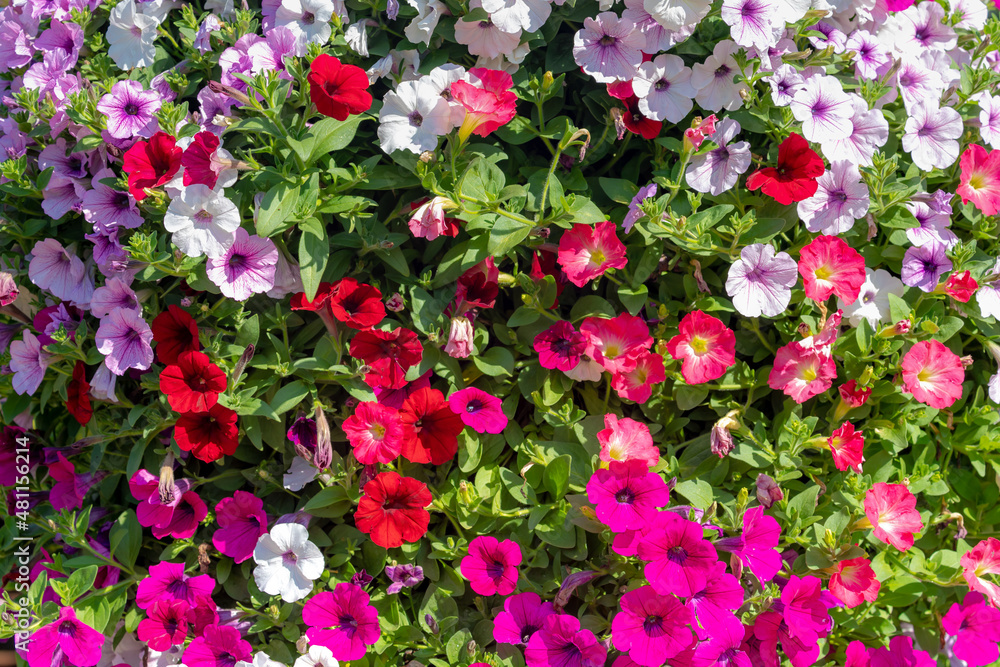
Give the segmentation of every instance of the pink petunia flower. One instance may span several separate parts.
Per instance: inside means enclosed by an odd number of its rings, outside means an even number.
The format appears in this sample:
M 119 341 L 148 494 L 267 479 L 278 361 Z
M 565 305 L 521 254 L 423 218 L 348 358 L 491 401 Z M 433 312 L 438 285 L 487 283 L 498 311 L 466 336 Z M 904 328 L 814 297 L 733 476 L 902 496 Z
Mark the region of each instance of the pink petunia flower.
M 832 294 L 836 294 L 845 304 L 852 304 L 858 297 L 861 287 L 865 280 L 865 262 L 862 256 L 841 239 L 835 236 L 819 236 L 802 248 L 798 269 L 803 278 L 806 296 L 818 302 L 826 301 Z
M 137 509 L 137 517 L 142 526 L 151 526 L 155 538 L 162 539 L 168 536 L 178 539 L 185 539 L 194 535 L 200 523 L 207 515 L 207 507 L 200 497 L 192 488 L 192 481 L 185 479 L 175 480 L 172 484 L 161 489 L 159 479 L 144 469 L 140 469 L 129 482 L 130 489 L 133 495 L 141 503 Z
M 647 585 L 625 593 L 620 600 L 621 610 L 612 620 L 612 640 L 615 648 L 628 654 L 637 664 L 652 667 L 659 667 L 664 661 L 677 655 L 692 645 L 693 637 L 688 625 L 693 622 L 693 614 L 673 595 L 662 595 Z
M 738 621 L 733 612 L 743 604 L 745 595 L 739 581 L 734 575 L 727 573 L 725 563 L 720 561 L 716 565 L 705 587 L 687 599 L 686 606 L 692 611 L 697 622 L 695 629 L 700 639 L 706 640 L 719 628 L 731 621 Z
M 937 409 L 949 408 L 963 395 L 962 384 L 965 378 L 965 371 L 960 357 L 937 340 L 919 341 L 906 353 L 900 362 L 903 382 L 903 391 L 912 394 L 914 399 Z
M 668 341 L 667 350 L 674 359 L 682 359 L 682 374 L 687 384 L 700 384 L 722 377 L 728 368 L 735 365 L 735 334 L 718 319 L 699 310 L 695 310 L 685 315 L 679 325 L 679 334 Z
M 563 234 L 560 240 L 557 261 L 571 282 L 578 287 L 583 287 L 591 280 L 602 275 L 609 269 L 620 269 L 626 266 L 627 260 L 625 247 L 616 235 L 616 224 L 610 220 L 595 225 L 583 224 L 575 224 L 573 228 Z
M 914 641 L 912 637 L 901 635 L 897 635 L 890 640 L 888 647 L 880 647 L 869 650 L 870 667 L 897 667 L 901 666 L 912 667 L 934 667 L 938 662 L 925 651 L 914 649 Z
M 874 602 L 877 598 L 881 585 L 870 565 L 870 561 L 865 556 L 852 559 L 837 562 L 837 571 L 831 576 L 828 586 L 830 593 L 849 608 L 854 608 L 865 602 Z
M 634 368 L 614 374 L 612 380 L 612 387 L 621 398 L 643 404 L 652 396 L 652 387 L 666 380 L 664 360 L 660 354 L 647 351 L 643 351 L 635 360 Z
M 653 521 L 648 533 L 638 542 L 637 555 L 646 562 L 645 576 L 656 591 L 664 595 L 673 594 L 687 598 L 705 587 L 718 559 L 716 551 L 712 544 L 704 539 L 701 525 L 668 511 L 659 513 Z
M 363 464 L 370 465 L 378 463 L 388 463 L 400 455 L 403 438 L 403 427 L 398 410 L 373 402 L 361 402 L 357 406 L 353 415 L 344 421 L 342 427 L 354 451 L 355 458 Z
M 956 657 L 966 662 L 969 667 L 979 667 L 996 662 L 1000 656 L 998 645 L 1000 641 L 1000 611 L 986 604 L 984 597 L 979 593 L 971 592 L 966 594 L 961 604 L 954 603 L 942 620 L 942 626 L 946 634 L 957 637 L 953 649 Z
M 470 79 L 479 85 L 463 80 L 454 81 L 449 88 L 455 104 L 464 109 L 465 114 L 458 131 L 459 138 L 464 141 L 472 134 L 484 137 L 512 120 L 516 115 L 517 95 L 511 90 L 513 83 L 511 75 L 505 71 L 477 67 L 469 70 Z
M 236 490 L 232 498 L 223 498 L 215 507 L 216 519 L 219 525 L 212 538 L 213 544 L 222 554 L 233 558 L 236 563 L 242 563 L 251 557 L 261 535 L 267 533 L 267 516 L 263 508 L 263 501 L 253 494 L 242 490 Z
M 774 365 L 768 377 L 768 384 L 772 389 L 781 390 L 799 404 L 828 390 L 836 377 L 836 365 L 830 353 L 828 346 L 812 345 L 808 338 L 801 341 L 793 341 L 779 348 L 775 356 Z
M 70 607 L 60 607 L 59 617 L 53 622 L 34 631 L 28 642 L 27 660 L 29 667 L 50 667 L 54 665 L 70 664 L 80 667 L 93 667 L 101 661 L 104 638 L 101 633 L 78 619 L 75 610 Z
M 962 198 L 963 203 L 971 202 L 985 215 L 996 215 L 1000 210 L 1000 150 L 989 151 L 977 144 L 970 144 L 961 157 L 960 165 L 961 169 L 960 186 L 955 190 Z
M 581 324 L 581 332 L 587 339 L 586 355 L 591 358 L 613 375 L 634 369 L 638 358 L 648 350 L 653 341 L 648 325 L 640 318 L 625 312 L 613 318 L 588 317 Z
M 789 634 L 805 642 L 813 642 L 827 634 L 831 626 L 831 622 L 827 607 L 821 600 L 822 582 L 818 577 L 812 576 L 799 577 L 792 575 L 781 591 L 782 615 L 789 628 Z
M 820 650 L 819 643 L 814 641 L 808 642 L 802 640 L 791 634 L 789 626 L 781 614 L 775 611 L 768 611 L 755 618 L 753 628 L 753 634 L 759 644 L 757 649 L 762 660 L 760 664 L 776 667 L 781 663 L 778 651 L 779 641 L 784 654 L 794 667 L 810 667 L 815 664 L 819 656 Z M 744 641 L 744 646 L 748 646 L 748 642 Z
M 212 624 L 205 627 L 202 634 L 194 639 L 188 646 L 184 652 L 183 657 L 184 664 L 188 667 L 223 667 L 229 663 L 251 660 L 253 652 L 251 644 L 242 638 L 240 631 L 236 627 Z
M 914 533 L 921 531 L 924 525 L 919 513 L 916 509 L 916 498 L 904 484 L 891 484 L 878 482 L 867 492 L 864 502 L 864 509 L 867 519 L 872 525 L 874 537 L 903 551 L 908 550 L 914 544 Z
M 604 667 L 607 656 L 607 648 L 599 642 L 592 631 L 580 629 L 580 622 L 576 617 L 564 614 L 552 614 L 545 618 L 541 629 L 533 634 L 525 650 L 525 660 L 527 667 L 548 667 L 557 664 L 561 667 Z
M 756 507 L 745 511 L 743 518 L 743 530 L 740 536 L 724 538 L 716 541 L 715 548 L 735 554 L 752 573 L 763 582 L 771 581 L 775 577 L 782 567 L 781 555 L 777 550 L 781 534 L 781 527 L 774 518 L 764 514 L 763 507 Z
M 522 562 L 521 548 L 512 540 L 499 541 L 493 536 L 478 536 L 470 542 L 467 555 L 463 558 L 460 568 L 463 577 L 469 580 L 471 588 L 480 595 L 508 595 L 516 589 L 518 574 L 517 566 Z
M 660 475 L 649 472 L 645 461 L 631 460 L 626 462 L 612 461 L 607 469 L 598 469 L 587 483 L 587 497 L 596 507 L 597 518 L 616 533 L 640 528 L 657 515 L 657 508 L 668 505 L 670 497 L 668 488 Z
M 490 433 L 497 434 L 502 433 L 508 423 L 508 417 L 503 413 L 501 399 L 475 387 L 468 387 L 452 394 L 448 399 L 449 406 L 453 412 L 460 416 L 464 424 L 479 433 Z
M 847 422 L 833 432 L 827 441 L 830 448 L 835 466 L 838 470 L 843 471 L 851 468 L 860 475 L 862 472 L 862 464 L 864 460 L 864 438 L 861 432 L 856 430 L 851 422 Z
M 973 548 L 961 557 L 960 563 L 963 570 L 963 576 L 971 590 L 985 595 L 994 606 L 1000 606 L 1000 586 L 984 577 L 984 575 L 1000 575 L 1000 540 L 990 537 L 981 541 Z
M 368 646 L 376 644 L 381 636 L 381 629 L 377 610 L 370 603 L 370 596 L 357 584 L 343 582 L 335 585 L 332 591 L 324 591 L 308 599 L 302 611 L 303 622 L 308 626 L 306 635 L 311 645 L 324 646 L 330 650 L 337 661 L 353 661 L 363 659 Z
M 161 562 L 150 566 L 148 576 L 139 582 L 136 594 L 136 605 L 141 609 L 146 610 L 155 602 L 162 599 L 183 600 L 193 607 L 198 605 L 202 599 L 211 597 L 216 581 L 209 575 L 186 576 L 184 563 Z
M 493 636 L 496 642 L 517 645 L 526 645 L 534 634 L 541 628 L 546 618 L 555 613 L 553 604 L 549 602 L 542 602 L 538 594 L 531 592 L 526 592 L 507 597 L 504 602 L 504 610 L 498 614 L 494 620 Z
M 606 414 L 604 420 L 605 428 L 597 433 L 598 442 L 601 446 L 599 456 L 600 460 L 609 463 L 617 461 L 625 462 L 635 460 L 642 461 L 648 468 L 652 468 L 659 462 L 660 454 L 659 450 L 653 442 L 649 429 L 645 424 L 629 418 L 620 418 L 613 414 Z
M 140 641 L 147 643 L 150 649 L 161 652 L 168 651 L 172 645 L 182 645 L 188 636 L 188 613 L 190 608 L 186 601 L 165 599 L 154 602 L 147 610 L 147 617 L 140 622 L 137 631 L 137 636 Z
M 576 367 L 587 348 L 587 338 L 581 333 L 575 330 L 572 324 L 566 321 L 558 321 L 546 330 L 536 335 L 533 346 L 539 357 L 539 363 L 543 368 L 569 371 Z
M 734 615 L 713 625 L 712 632 L 696 647 L 691 663 L 691 667 L 752 667 L 753 663 L 749 655 L 743 648 L 747 629 Z

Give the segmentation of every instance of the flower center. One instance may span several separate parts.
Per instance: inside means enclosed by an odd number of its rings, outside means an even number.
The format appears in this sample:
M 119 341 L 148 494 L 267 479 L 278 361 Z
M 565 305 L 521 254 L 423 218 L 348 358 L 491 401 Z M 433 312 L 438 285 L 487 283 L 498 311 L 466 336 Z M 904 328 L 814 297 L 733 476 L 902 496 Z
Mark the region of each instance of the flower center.
M 814 381 L 817 377 L 817 372 L 815 368 L 810 366 L 803 370 L 802 375 L 802 379 L 808 382 Z
M 297 561 L 297 557 L 295 553 L 291 551 L 287 551 L 282 554 L 282 558 L 283 564 L 288 565 L 294 565 Z
M 409 114 L 408 118 L 411 126 L 416 127 L 421 127 L 423 120 L 422 116 L 418 111 L 414 111 Z
M 669 560 L 675 563 L 682 564 L 686 561 L 688 555 L 685 549 L 680 546 L 675 546 L 668 549 L 667 556 Z
M 130 104 L 125 105 L 124 110 L 126 114 L 134 116 L 139 114 L 139 110 L 137 105 L 133 103 L 128 103 Z
M 229 266 L 233 268 L 238 268 L 244 266 L 246 259 L 246 257 L 242 255 L 234 253 L 228 261 Z
M 504 564 L 498 561 L 493 561 L 487 565 L 486 570 L 490 578 L 494 579 L 498 579 L 502 577 L 504 572 Z
M 695 353 L 700 355 L 706 353 L 708 350 L 708 341 L 704 338 L 697 336 L 692 336 L 689 346 Z
M 829 279 L 833 272 L 831 268 L 827 265 L 823 265 L 815 270 L 814 275 L 817 280 L 822 280 L 824 281 Z
M 386 433 L 386 427 L 380 424 L 373 424 L 370 429 L 373 439 L 380 440 L 384 438 Z
M 526 644 L 530 639 L 533 634 L 539 629 L 538 627 L 530 624 L 523 626 L 521 637 L 522 642 Z
M 348 628 L 355 631 L 358 627 L 358 622 L 352 615 L 348 614 L 344 614 L 339 617 L 339 626 L 342 628 Z
M 604 253 L 599 249 L 595 249 L 591 254 L 590 259 L 592 264 L 599 265 L 597 266 L 604 264 L 606 261 L 606 257 Z
M 484 407 L 481 401 L 474 399 L 468 403 L 466 409 L 467 413 L 472 414 L 480 410 Z
M 634 503 L 635 499 L 635 494 L 631 489 L 627 488 L 623 488 L 616 493 L 614 497 L 616 501 L 620 504 L 630 504 Z
M 193 217 L 195 223 L 199 225 L 206 226 L 212 223 L 213 218 L 212 214 L 207 211 L 203 209 L 197 212 Z
M 305 12 L 302 17 L 301 21 L 307 25 L 311 25 L 314 24 L 316 19 L 314 14 L 310 12 Z
M 76 632 L 76 625 L 71 621 L 65 621 L 59 625 L 58 631 L 60 634 L 67 635 L 70 637 L 74 636 Z
M 669 89 L 670 85 L 669 80 L 661 79 L 654 84 L 654 89 L 659 92 L 665 91 Z
M 617 39 L 610 35 L 604 35 L 599 41 L 600 46 L 611 46 L 617 43 Z
M 729 74 L 731 70 L 727 65 L 723 64 L 718 67 L 715 72 L 715 78 L 721 78 Z
M 657 615 L 650 615 L 643 621 L 643 628 L 647 633 L 658 630 L 662 624 L 663 618 Z

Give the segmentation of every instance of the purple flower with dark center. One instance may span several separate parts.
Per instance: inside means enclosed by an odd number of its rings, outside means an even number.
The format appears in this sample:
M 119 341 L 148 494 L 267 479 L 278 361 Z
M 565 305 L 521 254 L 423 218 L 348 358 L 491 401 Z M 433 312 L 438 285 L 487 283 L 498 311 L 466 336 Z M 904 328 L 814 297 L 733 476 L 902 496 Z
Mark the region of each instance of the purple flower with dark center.
M 891 61 L 889 53 L 873 34 L 865 30 L 855 30 L 846 41 L 846 50 L 854 52 L 855 73 L 858 78 L 870 80 L 876 78 L 879 69 Z
M 907 286 L 916 287 L 925 292 L 932 292 L 937 286 L 941 276 L 952 270 L 953 264 L 946 254 L 947 250 L 946 246 L 941 243 L 934 241 L 926 245 L 908 248 L 903 259 L 901 275 L 902 280 Z
M 631 20 L 619 18 L 614 12 L 602 12 L 595 18 L 586 18 L 582 29 L 578 31 L 574 37 L 573 55 L 576 63 L 599 83 L 611 83 L 618 80 L 632 80 L 638 67 L 643 61 L 642 50 L 645 46 L 645 37 L 635 26 Z
M 91 312 L 93 316 L 103 319 L 115 308 L 126 308 L 141 313 L 141 307 L 134 291 L 120 278 L 114 277 L 107 280 L 104 286 L 96 289 L 91 301 Z
M 844 139 L 851 134 L 852 126 L 850 120 L 853 115 L 853 109 L 851 101 L 838 80 L 831 76 L 817 75 L 808 79 L 803 86 L 793 97 L 790 107 L 795 118 L 802 122 L 803 135 L 807 140 L 815 142 L 834 141 Z
M 41 345 L 46 346 L 56 341 L 50 336 L 63 327 L 70 340 L 74 340 L 76 329 L 82 320 L 83 314 L 79 309 L 71 305 L 62 303 L 39 310 L 34 317 L 33 324 L 35 330 L 39 332 L 38 340 Z
M 43 52 L 48 52 L 58 49 L 67 54 L 69 63 L 71 67 L 76 64 L 81 49 L 84 41 L 84 32 L 77 24 L 53 19 L 49 27 L 36 39 L 34 44 L 35 48 Z
M 53 174 L 74 179 L 83 179 L 89 174 L 86 162 L 86 156 L 82 153 L 67 154 L 66 140 L 60 137 L 55 143 L 48 146 L 41 151 L 38 158 L 38 166 L 41 171 L 53 167 Z
M 207 277 L 217 285 L 225 296 L 240 301 L 248 299 L 252 294 L 266 292 L 273 287 L 278 255 L 278 251 L 272 240 L 255 235 L 251 236 L 243 228 L 238 228 L 235 233 L 235 241 L 221 257 L 207 259 Z
M 911 201 L 904 204 L 920 225 L 916 228 L 905 229 L 908 240 L 915 246 L 921 246 L 936 242 L 950 248 L 958 242 L 958 236 L 949 229 L 951 222 L 951 211 L 950 204 L 944 212 L 936 208 L 930 203 L 918 201 Z
M 800 72 L 789 64 L 780 64 L 774 71 L 772 75 L 767 80 L 771 88 L 771 96 L 774 103 L 778 106 L 788 106 L 791 102 L 796 92 L 801 89 L 804 84 L 805 80 Z
M 363 569 L 353 575 L 350 581 L 353 585 L 363 588 L 365 587 L 373 581 L 373 577 L 367 573 L 364 569 Z
M 197 98 L 200 104 L 201 128 L 220 136 L 227 126 L 223 124 L 216 124 L 215 119 L 219 117 L 230 117 L 233 100 L 225 94 L 212 92 L 207 86 L 198 93 Z
M 114 177 L 114 173 L 109 168 L 103 168 L 91 180 L 92 189 L 87 191 L 83 197 L 82 209 L 85 219 L 93 225 L 96 232 L 104 234 L 109 234 L 118 228 L 131 229 L 141 226 L 143 221 L 134 198 L 127 192 L 114 189 L 102 183 L 101 180 Z
M 97 110 L 106 116 L 108 133 L 115 139 L 130 139 L 136 136 L 150 137 L 158 130 L 158 122 L 154 116 L 161 106 L 160 96 L 154 91 L 144 91 L 141 84 L 135 81 L 127 80 L 115 83 L 110 92 L 102 97 L 97 106 Z
M 537 593 L 525 592 L 508 597 L 504 602 L 504 611 L 498 614 L 494 621 L 494 639 L 499 643 L 519 645 L 526 645 L 534 633 L 541 629 L 545 618 L 554 613 L 554 605 L 550 602 L 543 602 Z
M 130 368 L 141 370 L 149 369 L 153 360 L 153 353 L 151 343 L 153 335 L 149 326 L 136 311 L 128 308 L 115 308 L 103 319 L 96 333 L 96 341 L 98 349 L 105 357 L 105 365 L 116 375 L 122 375 Z
M 737 183 L 740 175 L 746 172 L 751 163 L 750 148 L 748 142 L 744 141 L 729 144 L 741 128 L 738 122 L 730 118 L 725 118 L 717 124 L 715 133 L 708 138 L 718 145 L 715 149 L 693 156 L 685 175 L 689 186 L 699 192 L 708 192 L 717 196 L 730 189 Z
M 410 564 L 404 564 L 402 565 L 391 565 L 385 567 L 385 573 L 393 583 L 388 586 L 386 590 L 386 594 L 397 594 L 405 587 L 413 587 L 423 581 L 424 577 L 423 568 Z
M 64 664 L 95 665 L 101 660 L 104 637 L 96 630 L 78 619 L 75 610 L 70 607 L 61 607 L 58 618 L 51 623 L 35 631 L 28 643 L 27 655 L 29 664 L 34 665 Z
M 839 54 L 845 51 L 847 40 L 846 34 L 832 24 L 821 21 L 807 29 L 809 30 L 820 32 L 824 37 L 810 36 L 809 40 L 817 50 L 822 50 L 832 46 L 835 54 Z

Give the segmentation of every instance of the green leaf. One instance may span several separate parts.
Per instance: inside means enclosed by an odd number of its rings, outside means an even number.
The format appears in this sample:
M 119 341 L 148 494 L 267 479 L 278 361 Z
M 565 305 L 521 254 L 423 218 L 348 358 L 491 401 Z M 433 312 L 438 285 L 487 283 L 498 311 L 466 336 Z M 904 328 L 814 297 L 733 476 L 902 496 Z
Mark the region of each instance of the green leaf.
M 631 315 L 635 316 L 642 310 L 648 299 L 648 289 L 644 284 L 637 287 L 623 286 L 619 287 L 618 292 L 619 298 L 628 310 Z
M 630 204 L 632 199 L 638 193 L 638 187 L 631 181 L 623 179 L 616 179 L 600 177 L 598 181 L 605 194 L 613 201 L 622 204 L 626 205 Z
M 757 218 L 753 228 L 743 235 L 740 240 L 741 244 L 763 243 L 771 239 L 782 231 L 786 223 L 785 219 L 777 218 Z
M 67 594 L 63 602 L 64 605 L 72 605 L 74 601 L 92 588 L 98 571 L 98 565 L 91 564 L 73 572 L 66 583 L 66 588 Z
M 735 208 L 731 205 L 726 204 L 714 206 L 708 209 L 700 211 L 687 218 L 688 225 L 694 225 L 700 232 L 704 232 L 712 228 L 728 215 Z
M 309 393 L 309 387 L 299 380 L 296 380 L 280 388 L 270 402 L 271 407 L 275 414 L 280 415 L 285 413 L 299 405 L 302 401 Z
M 561 500 L 568 490 L 569 482 L 569 477 L 572 459 L 569 455 L 561 455 L 549 462 L 545 467 L 542 478 L 545 488 L 552 496 L 554 500 Z
M 118 518 L 109 533 L 110 551 L 113 558 L 130 567 L 134 565 L 138 557 L 142 539 L 142 531 L 135 514 L 132 510 L 126 510 Z
M 257 219 L 256 226 L 257 234 L 262 237 L 270 237 L 286 229 L 291 226 L 290 218 L 299 202 L 299 187 L 283 181 L 267 191 L 261 201 L 261 206 Z
M 537 310 L 522 306 L 516 309 L 507 322 L 507 326 L 511 328 L 528 325 L 533 323 L 541 317 L 541 313 Z
M 494 164 L 479 156 L 470 165 L 459 182 L 459 191 L 464 195 L 485 202 L 491 202 L 496 201 L 506 182 L 503 172 Z
M 485 354 L 473 357 L 473 361 L 479 370 L 485 374 L 493 377 L 512 374 L 514 366 L 514 361 L 512 353 L 506 348 L 496 346 L 487 350 Z
M 307 166 L 314 162 L 322 156 L 336 150 L 340 150 L 348 146 L 355 136 L 359 123 L 366 118 L 361 115 L 354 115 L 341 122 L 333 118 L 326 118 L 313 125 L 306 133 L 301 143 L 302 150 L 293 146 Z
M 500 217 L 493 226 L 488 238 L 487 249 L 487 254 L 498 258 L 506 255 L 529 235 L 533 228 L 532 226 L 506 217 Z
M 678 386 L 676 390 L 676 402 L 679 409 L 683 411 L 691 410 L 701 405 L 708 396 L 709 390 L 701 386 Z
M 324 224 L 315 218 L 309 218 L 299 225 L 302 232 L 299 243 L 298 257 L 302 282 L 306 298 L 310 300 L 314 299 L 318 290 L 329 257 L 330 249 L 329 242 Z
M 696 507 L 703 509 L 708 507 L 713 502 L 713 494 L 712 485 L 708 482 L 702 479 L 694 479 L 690 480 L 686 480 L 677 484 L 674 489 L 677 493 L 686 498 Z
M 408 277 L 410 273 L 409 263 L 406 258 L 402 250 L 398 247 L 386 249 L 378 249 L 374 253 L 388 266 L 404 277 Z

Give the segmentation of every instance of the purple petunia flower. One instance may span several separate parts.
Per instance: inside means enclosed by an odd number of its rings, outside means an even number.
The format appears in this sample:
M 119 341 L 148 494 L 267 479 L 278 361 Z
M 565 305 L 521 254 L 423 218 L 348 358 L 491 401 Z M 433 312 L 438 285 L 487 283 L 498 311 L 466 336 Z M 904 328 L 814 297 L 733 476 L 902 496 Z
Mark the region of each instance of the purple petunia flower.
M 30 331 L 24 330 L 22 340 L 14 341 L 10 344 L 10 367 L 13 372 L 12 386 L 16 393 L 22 395 L 27 394 L 31 395 L 38 389 L 44 377 L 45 371 L 51 359 L 51 355 L 42 349 L 39 341 Z
M 105 364 L 116 375 L 122 375 L 130 368 L 141 370 L 149 369 L 153 360 L 153 353 L 151 343 L 153 335 L 149 326 L 137 312 L 128 308 L 115 308 L 103 319 L 96 333 L 96 341 L 98 349 L 105 357 Z
M 235 241 L 224 254 L 216 258 L 209 258 L 207 264 L 207 277 L 217 285 L 225 296 L 240 301 L 248 299 L 252 294 L 266 292 L 273 287 L 278 255 L 278 251 L 272 240 L 255 235 L 251 236 L 243 228 L 238 228 L 235 233 Z
M 35 50 L 28 35 L 20 24 L 11 20 L 0 20 L 0 72 L 4 72 L 22 67 L 30 63 Z
M 947 248 L 952 248 L 958 241 L 957 235 L 949 229 L 951 222 L 951 207 L 949 203 L 943 210 L 932 203 L 915 200 L 905 203 L 906 207 L 918 222 L 920 226 L 916 228 L 909 228 L 905 230 L 908 240 L 915 246 L 921 246 L 936 242 L 943 244 Z
M 498 434 L 502 432 L 508 423 L 508 417 L 503 413 L 501 399 L 475 387 L 469 387 L 453 393 L 448 400 L 451 410 L 461 416 L 463 423 L 479 433 L 491 433 Z
M 775 317 L 784 312 L 790 302 L 791 290 L 798 278 L 797 264 L 786 252 L 780 252 L 776 254 L 773 246 L 757 243 L 748 246 L 742 249 L 740 258 L 731 265 L 726 282 L 726 289 L 736 308 L 743 316 L 752 317 L 763 315 L 767 317 Z
M 80 211 L 82 203 L 82 198 L 86 190 L 80 180 L 74 178 L 70 178 L 54 173 L 43 191 L 42 210 L 50 217 L 57 220 L 71 211 Z
M 888 141 L 889 130 L 888 121 L 879 109 L 870 110 L 864 99 L 855 94 L 849 94 L 853 114 L 850 119 L 851 131 L 847 137 L 839 140 L 822 142 L 822 150 L 827 159 L 831 161 L 844 160 L 860 166 L 872 166 L 874 153 Z
M 211 33 L 221 29 L 222 25 L 218 18 L 213 14 L 208 14 L 200 25 L 195 37 L 193 44 L 202 54 L 212 50 L 211 41 Z
M 850 120 L 853 115 L 853 108 L 850 99 L 843 89 L 839 81 L 832 76 L 818 75 L 807 80 L 803 86 L 793 97 L 790 107 L 795 118 L 802 123 L 802 134 L 809 141 L 818 142 L 842 140 L 850 136 L 852 128 Z
M 846 49 L 847 35 L 833 24 L 823 21 L 821 21 L 807 29 L 818 32 L 823 36 L 810 36 L 808 39 L 817 50 L 822 50 L 832 46 L 834 53 L 839 54 L 843 53 Z
M 422 567 L 409 564 L 391 565 L 385 567 L 385 573 L 393 583 L 388 586 L 386 590 L 386 594 L 397 594 L 405 587 L 412 587 L 418 584 L 424 580 L 424 575 Z
M 937 287 L 940 277 L 953 269 L 953 264 L 947 256 L 947 247 L 943 244 L 935 241 L 925 245 L 908 248 L 903 259 L 901 275 L 902 280 L 907 286 L 916 287 L 925 292 L 931 292 Z
M 708 138 L 718 145 L 715 149 L 693 156 L 685 174 L 688 185 L 698 192 L 708 192 L 717 196 L 730 189 L 737 183 L 740 175 L 746 172 L 751 163 L 750 148 L 748 142 L 744 141 L 729 144 L 741 128 L 738 122 L 730 118 L 725 118 L 717 124 L 715 133 Z
M 34 42 L 35 48 L 43 52 L 59 49 L 67 54 L 70 67 L 76 64 L 81 49 L 84 41 L 84 33 L 82 28 L 73 22 L 64 22 L 54 18 L 49 26 Z
M 97 110 L 106 116 L 108 132 L 114 139 L 130 139 L 137 136 L 147 138 L 152 136 L 158 130 L 158 122 L 154 116 L 161 106 L 160 96 L 154 91 L 144 91 L 141 84 L 135 81 L 126 80 L 115 83 L 110 93 L 104 95 L 97 105 Z
M 544 619 L 542 628 L 533 634 L 525 650 L 525 661 L 528 667 L 545 667 L 549 665 L 560 665 L 560 667 L 603 667 L 607 657 L 607 648 L 599 642 L 593 633 L 580 627 L 580 621 L 575 617 L 564 614 L 552 614 Z
M 622 227 L 625 233 L 630 232 L 635 223 L 644 216 L 641 206 L 642 202 L 648 199 L 656 196 L 658 188 L 655 183 L 651 183 L 639 189 L 639 190 L 630 202 L 628 212 L 623 220 Z
M 645 46 L 645 37 L 630 19 L 622 19 L 612 12 L 602 12 L 595 18 L 586 18 L 582 29 L 578 31 L 574 37 L 573 55 L 576 63 L 599 83 L 610 83 L 620 80 L 632 80 L 638 67 L 643 61 L 642 50 Z
M 116 190 L 102 183 L 101 180 L 116 176 L 109 168 L 103 168 L 91 180 L 92 189 L 87 191 L 83 197 L 82 209 L 85 219 L 92 224 L 98 233 L 107 234 L 117 228 L 131 229 L 139 227 L 144 223 L 133 196 L 127 192 Z
M 797 207 L 798 215 L 810 232 L 820 232 L 827 235 L 839 235 L 851 229 L 857 219 L 862 218 L 868 212 L 870 203 L 869 191 L 857 167 L 850 162 L 840 161 L 831 164 L 829 169 L 817 179 L 818 189 L 813 196 L 798 203 Z
M 133 310 L 141 314 L 141 307 L 134 291 L 120 278 L 114 277 L 107 280 L 104 286 L 96 289 L 91 301 L 91 312 L 93 316 L 102 319 L 108 315 L 116 308 L 125 308 Z
M 926 66 L 919 59 L 908 59 L 903 61 L 895 76 L 895 81 L 907 112 L 912 113 L 914 105 L 925 99 L 939 99 L 947 86 L 946 82 L 938 72 Z
M 40 171 L 52 167 L 54 175 L 75 179 L 85 178 L 88 174 L 85 154 L 81 153 L 67 154 L 66 140 L 60 137 L 55 143 L 48 146 L 41 151 L 38 158 L 38 164 Z
M 531 592 L 525 592 L 508 597 L 504 602 L 504 611 L 498 614 L 494 621 L 494 639 L 499 643 L 518 645 L 526 645 L 534 634 L 541 628 L 546 618 L 554 613 L 554 605 L 550 602 L 542 602 L 538 594 Z
M 29 263 L 29 279 L 41 289 L 47 290 L 59 299 L 84 304 L 89 303 L 94 288 L 93 283 L 82 260 L 78 257 L 69 253 L 57 240 L 49 238 L 35 244 L 31 251 L 32 257 Z
M 33 326 L 39 333 L 38 340 L 43 347 L 55 342 L 51 335 L 55 333 L 62 327 L 67 334 L 70 340 L 75 340 L 75 332 L 83 317 L 82 311 L 74 306 L 62 303 L 39 310 L 33 318 Z

